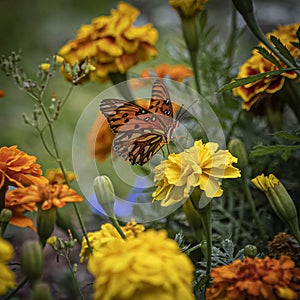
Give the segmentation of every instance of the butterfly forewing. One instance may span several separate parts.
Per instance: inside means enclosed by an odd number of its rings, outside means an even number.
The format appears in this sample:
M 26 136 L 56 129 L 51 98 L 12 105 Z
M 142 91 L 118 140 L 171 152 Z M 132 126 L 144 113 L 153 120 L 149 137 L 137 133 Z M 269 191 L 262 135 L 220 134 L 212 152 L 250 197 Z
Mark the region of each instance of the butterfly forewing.
M 169 142 L 172 136 L 174 128 L 176 127 L 177 122 L 173 117 L 173 112 L 172 105 L 168 91 L 162 81 L 156 80 L 152 88 L 152 95 L 148 110 L 134 103 L 118 99 L 104 99 L 100 104 L 100 109 L 107 119 L 112 131 L 116 133 L 113 143 L 113 147 L 116 153 L 133 164 L 142 165 L 150 160 L 155 153 L 160 150 L 163 145 Z

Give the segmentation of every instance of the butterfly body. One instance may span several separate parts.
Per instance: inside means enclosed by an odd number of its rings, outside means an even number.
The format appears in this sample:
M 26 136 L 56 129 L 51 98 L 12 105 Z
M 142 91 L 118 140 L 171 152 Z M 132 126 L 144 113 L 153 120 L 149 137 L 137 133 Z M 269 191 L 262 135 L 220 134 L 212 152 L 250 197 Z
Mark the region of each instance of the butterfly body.
M 173 133 L 179 122 L 173 116 L 173 110 L 172 105 L 168 91 L 165 85 L 161 81 L 157 80 L 154 84 L 152 90 L 152 96 L 150 102 L 149 109 L 146 109 L 134 103 L 119 99 L 103 99 L 100 104 L 100 109 L 107 119 L 111 129 L 116 135 L 113 142 L 113 147 L 116 153 L 132 164 L 142 165 L 150 160 L 152 156 L 156 153 L 166 144 L 168 144 L 173 135 Z

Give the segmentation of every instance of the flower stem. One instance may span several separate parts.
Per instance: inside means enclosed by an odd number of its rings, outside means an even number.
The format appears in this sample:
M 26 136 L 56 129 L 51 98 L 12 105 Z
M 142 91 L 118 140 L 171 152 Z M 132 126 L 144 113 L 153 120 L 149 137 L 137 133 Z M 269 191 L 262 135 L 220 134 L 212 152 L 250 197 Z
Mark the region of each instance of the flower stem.
M 190 56 L 192 68 L 194 75 L 196 87 L 196 89 L 199 95 L 201 93 L 201 89 L 200 80 L 199 72 L 197 62 L 197 51 L 190 51 Z
M 125 240 L 127 239 L 126 236 L 121 228 L 121 227 L 117 219 L 115 218 L 110 218 L 111 221 L 118 232 L 123 239 Z
M 16 295 L 19 290 L 28 282 L 28 278 L 26 276 L 18 285 L 16 288 L 7 295 L 6 296 L 3 300 L 7 300 L 12 298 L 15 294 Z

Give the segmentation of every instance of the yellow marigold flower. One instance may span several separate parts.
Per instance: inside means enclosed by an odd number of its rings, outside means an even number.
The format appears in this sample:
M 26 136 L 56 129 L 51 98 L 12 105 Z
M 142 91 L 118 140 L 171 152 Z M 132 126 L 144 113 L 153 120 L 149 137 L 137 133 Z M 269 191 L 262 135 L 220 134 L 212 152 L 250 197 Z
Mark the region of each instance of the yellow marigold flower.
M 199 11 L 205 10 L 204 9 L 204 5 L 209 1 L 207 0 L 169 0 L 170 4 L 173 8 L 177 10 L 181 17 L 190 17 L 194 15 Z
M 218 144 L 210 142 L 205 144 L 200 140 L 195 142 L 194 146 L 178 154 L 170 154 L 167 160 L 161 162 L 154 170 L 155 175 L 153 180 L 157 182 L 157 188 L 153 195 L 154 200 L 161 200 L 161 206 L 168 206 L 187 199 L 195 186 L 199 186 L 205 193 L 208 198 L 219 197 L 223 194 L 220 178 L 233 178 L 240 177 L 240 170 L 231 164 L 236 163 L 237 159 L 227 150 L 218 150 Z
M 10 147 L 0 147 L 0 188 L 2 188 L 4 184 L 22 187 L 27 185 L 32 184 L 44 183 L 46 179 L 41 176 L 42 172 L 40 165 L 36 163 L 36 156 L 31 156 L 20 150 L 15 145 Z
M 96 70 L 89 73 L 89 80 L 103 82 L 109 79 L 109 73 L 120 73 L 124 74 L 127 70 L 141 61 L 145 61 L 156 55 L 157 51 L 155 47 L 155 43 L 158 37 L 158 31 L 154 29 L 152 24 L 147 24 L 143 26 L 133 26 L 133 23 L 140 12 L 134 7 L 124 2 L 119 2 L 117 10 L 111 9 L 111 16 L 101 16 L 93 20 L 91 24 L 85 25 L 80 28 L 75 39 L 70 41 L 59 50 L 59 54 L 64 58 L 67 63 L 73 64 L 77 61 L 80 65 L 83 60 L 87 57 L 90 59 Z
M 48 169 L 45 176 L 49 181 L 52 184 L 58 183 L 59 184 L 65 184 L 66 182 L 62 172 L 61 169 Z M 75 174 L 72 172 L 71 171 L 67 171 L 66 174 L 68 178 L 69 182 L 71 182 L 75 180 L 76 178 Z
M 255 108 L 255 104 L 259 105 L 262 100 L 269 98 L 268 96 L 280 91 L 284 85 L 286 78 L 295 79 L 298 75 L 294 72 L 290 71 L 288 72 L 284 72 L 277 76 L 267 77 L 261 79 L 255 82 L 244 85 L 234 89 L 233 94 L 242 98 L 243 102 L 243 109 L 248 110 Z M 278 67 L 266 59 L 255 50 L 254 50 L 251 57 L 241 66 L 237 78 L 243 78 L 248 76 L 276 70 L 278 69 Z M 298 40 L 296 32 L 300 25 L 300 23 L 295 23 L 290 25 L 283 25 L 278 27 L 278 29 L 266 35 L 269 40 L 271 35 L 272 35 L 280 39 L 290 52 L 293 57 L 296 58 L 300 57 L 300 50 L 290 42 L 297 42 Z M 259 46 L 266 48 L 260 42 Z
M 101 230 L 94 232 L 88 232 L 88 238 L 92 249 L 96 252 L 104 246 L 113 239 L 122 239 L 122 238 L 116 229 L 113 225 L 109 223 L 104 223 L 106 224 L 101 225 Z M 127 239 L 129 239 L 137 237 L 139 233 L 143 232 L 146 228 L 142 225 L 136 223 L 132 218 L 132 220 L 125 225 L 126 226 L 121 226 L 122 230 L 126 236 Z M 83 263 L 85 259 L 89 259 L 90 253 L 85 237 L 82 241 L 82 246 L 80 254 L 80 262 Z
M 163 230 L 157 231 L 149 230 L 139 234 L 136 238 L 126 240 L 120 239 L 112 239 L 103 247 L 93 254 L 88 263 L 88 270 L 95 276 L 94 291 L 94 299 L 108 300 L 117 299 L 123 300 L 158 299 L 186 300 L 195 299 L 193 293 L 192 286 L 194 266 L 188 257 L 180 251 L 179 247 L 175 241 L 167 237 L 167 233 Z
M 273 259 L 267 257 L 263 259 L 259 258 L 246 258 L 242 261 L 238 260 L 234 261 L 232 264 L 219 267 L 212 269 L 211 275 L 213 282 L 212 286 L 206 290 L 206 300 L 211 300 L 215 299 L 222 300 L 229 299 L 233 300 L 248 299 L 290 299 L 297 299 L 300 288 L 300 270 L 296 268 L 294 262 L 287 256 L 281 256 L 279 260 Z
M 172 66 L 168 64 L 162 64 L 157 66 L 152 69 L 146 69 L 141 72 L 141 77 L 152 77 L 165 78 L 169 78 L 176 81 L 182 82 L 187 78 L 189 78 L 193 76 L 193 74 L 192 70 L 188 67 L 184 65 L 176 65 Z
M 48 72 L 50 68 L 51 65 L 48 63 L 43 63 L 40 65 L 41 69 L 45 72 Z
M 11 260 L 14 255 L 14 251 L 13 248 L 10 243 L 9 243 L 5 240 L 2 238 L 0 238 L 0 283 L 1 281 L 0 288 L 0 295 L 3 295 L 7 293 L 9 289 L 14 288 L 15 288 L 16 284 L 14 273 L 7 267 L 6 263 L 10 260 Z

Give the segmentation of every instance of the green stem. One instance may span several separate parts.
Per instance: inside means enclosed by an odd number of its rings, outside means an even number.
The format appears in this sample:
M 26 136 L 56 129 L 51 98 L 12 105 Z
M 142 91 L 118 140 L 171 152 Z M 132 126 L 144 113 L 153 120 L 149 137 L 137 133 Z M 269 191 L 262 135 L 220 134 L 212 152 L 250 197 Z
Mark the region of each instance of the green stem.
M 197 51 L 190 51 L 190 56 L 192 68 L 194 75 L 196 87 L 198 94 L 201 94 L 200 79 L 198 67 L 197 62 Z
M 287 90 L 288 94 L 288 96 L 286 102 L 290 107 L 293 111 L 299 122 L 300 122 L 300 105 L 299 101 L 300 97 L 300 86 L 299 82 L 295 81 L 296 80 L 292 81 L 291 79 L 286 79 L 284 88 Z M 297 83 L 298 87 L 295 86 Z
M 4 183 L 0 190 L 0 213 L 1 211 L 1 210 L 5 208 L 5 197 L 7 189 L 7 185 Z
M 183 252 L 185 253 L 185 254 L 189 256 L 192 252 L 201 248 L 203 248 L 203 244 L 205 243 L 201 242 L 202 243 L 198 244 L 195 246 Z
M 65 104 L 67 100 L 68 100 L 71 93 L 73 91 L 74 85 L 70 85 L 70 87 L 66 94 L 61 103 L 61 109 Z
M 251 211 L 259 230 L 261 236 L 264 237 L 265 233 L 265 231 L 262 226 L 261 222 L 257 214 L 256 209 L 255 203 L 253 198 L 248 184 L 247 179 L 245 176 L 242 176 L 242 183 L 246 198 L 250 206 Z
M 130 101 L 134 100 L 134 97 L 131 92 L 127 84 L 127 73 L 122 74 L 118 72 L 114 73 L 109 73 L 109 77 L 113 84 L 117 86 L 116 87 L 119 92 L 126 100 Z M 124 82 L 121 84 L 119 83 Z
M 127 239 L 126 236 L 121 228 L 121 227 L 117 219 L 115 218 L 110 218 L 111 221 L 118 232 L 123 239 L 125 240 Z
M 29 278 L 25 277 L 12 292 L 7 295 L 6 296 L 3 300 L 7 300 L 10 299 L 15 295 L 16 295 L 19 290 L 28 282 L 28 279 Z

